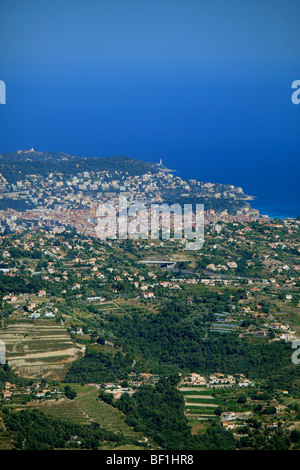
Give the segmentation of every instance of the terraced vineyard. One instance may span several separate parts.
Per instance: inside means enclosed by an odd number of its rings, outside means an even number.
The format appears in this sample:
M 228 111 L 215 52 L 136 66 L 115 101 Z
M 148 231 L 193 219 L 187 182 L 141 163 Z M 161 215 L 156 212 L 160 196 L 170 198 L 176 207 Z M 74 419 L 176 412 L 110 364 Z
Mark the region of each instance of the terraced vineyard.
M 125 422 L 125 415 L 115 408 L 97 399 L 99 394 L 99 389 L 93 386 L 81 386 L 73 383 L 71 386 L 77 393 L 77 397 L 73 400 L 52 402 L 49 402 L 42 406 L 42 411 L 51 415 L 67 421 L 70 421 L 74 423 L 89 424 L 93 422 L 99 423 L 104 428 L 116 433 L 121 432 L 126 436 L 134 439 L 135 440 L 145 441 L 145 438 L 141 434 L 136 432 L 129 426 Z
M 122 313 L 122 309 L 114 302 L 104 302 L 106 303 L 96 304 L 97 309 L 99 312 L 108 313 L 112 312 L 113 313 Z
M 28 378 L 38 378 L 42 372 L 43 377 L 50 379 L 60 380 L 64 378 L 67 369 L 72 361 L 73 361 L 84 351 L 84 347 L 76 344 L 72 341 L 64 327 L 56 324 L 55 322 L 40 320 L 34 321 L 26 321 L 8 322 L 5 327 L 0 329 L 0 339 L 5 343 L 7 360 L 12 369 L 18 373 L 18 375 Z
M 181 386 L 179 389 L 182 394 L 183 394 L 185 402 L 185 412 L 189 420 L 193 421 L 197 420 L 202 421 L 209 419 L 215 419 L 218 417 L 214 414 L 214 410 L 220 405 L 220 401 L 214 397 L 211 393 L 210 389 L 206 387 L 197 386 L 189 387 Z

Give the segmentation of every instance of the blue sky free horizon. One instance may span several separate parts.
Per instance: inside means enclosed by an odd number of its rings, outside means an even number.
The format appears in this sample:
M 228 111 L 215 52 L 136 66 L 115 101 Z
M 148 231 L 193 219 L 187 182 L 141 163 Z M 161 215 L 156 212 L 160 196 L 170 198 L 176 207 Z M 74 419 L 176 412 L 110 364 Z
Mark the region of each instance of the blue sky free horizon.
M 300 106 L 291 104 L 292 82 L 300 77 L 300 1 L 256 0 L 187 0 L 151 0 L 91 0 L 0 1 L 0 79 L 5 81 L 7 89 L 7 105 L 0 105 L 0 153 L 25 148 L 61 151 L 76 155 L 95 156 L 126 155 L 133 158 L 156 161 L 162 158 L 165 164 L 175 169 L 182 177 L 236 184 L 246 191 L 279 203 L 283 193 L 287 199 L 282 206 L 297 205 L 299 200 Z

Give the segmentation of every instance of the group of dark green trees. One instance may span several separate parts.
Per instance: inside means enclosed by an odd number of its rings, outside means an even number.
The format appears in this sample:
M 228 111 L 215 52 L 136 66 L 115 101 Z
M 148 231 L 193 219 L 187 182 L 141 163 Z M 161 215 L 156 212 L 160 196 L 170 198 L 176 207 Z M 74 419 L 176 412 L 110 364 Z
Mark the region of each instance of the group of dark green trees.
M 167 302 L 160 312 L 144 316 L 137 314 L 118 316 L 106 316 L 105 323 L 101 319 L 92 321 L 97 323 L 99 330 L 105 328 L 106 334 L 110 333 L 119 349 L 116 355 L 104 354 L 100 345 L 88 345 L 85 357 L 74 363 L 67 373 L 66 381 L 78 383 L 112 381 L 126 379 L 134 359 L 135 361 L 134 371 L 141 372 L 146 370 L 159 375 L 182 372 L 183 373 L 197 372 L 203 374 L 218 372 L 232 374 L 242 373 L 253 379 L 264 378 L 277 386 L 292 389 L 296 386 L 298 378 L 297 369 L 291 361 L 291 348 L 289 344 L 283 341 L 271 342 L 259 338 L 241 339 L 234 333 L 223 335 L 218 333 L 205 335 L 208 328 L 204 324 L 211 321 L 210 315 L 219 310 L 219 304 L 216 298 L 207 294 L 199 305 L 191 307 L 183 302 Z
M 161 378 L 155 387 L 147 386 L 142 387 L 131 396 L 125 392 L 120 399 L 114 400 L 107 394 L 100 392 L 99 398 L 107 402 L 121 410 L 126 416 L 126 422 L 137 431 L 142 433 L 162 448 L 170 450 L 188 450 L 205 449 L 210 450 L 217 449 L 232 450 L 236 448 L 235 440 L 231 432 L 228 432 L 217 423 L 212 423 L 204 434 L 200 435 L 192 435 L 188 420 L 184 412 L 184 400 L 182 395 L 176 387 L 179 377 L 175 374 L 165 378 Z

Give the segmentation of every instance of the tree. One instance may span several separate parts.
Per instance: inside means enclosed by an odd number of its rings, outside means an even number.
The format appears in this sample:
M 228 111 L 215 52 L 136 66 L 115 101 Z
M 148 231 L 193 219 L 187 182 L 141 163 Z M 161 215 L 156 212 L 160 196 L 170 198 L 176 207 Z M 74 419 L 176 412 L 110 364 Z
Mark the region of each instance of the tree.
M 292 442 L 295 443 L 299 443 L 300 441 L 300 431 L 295 429 L 295 430 L 292 431 L 290 437 Z
M 247 397 L 244 393 L 243 395 L 240 395 L 237 400 L 237 403 L 243 404 L 246 403 L 247 399 Z
M 65 396 L 68 398 L 72 400 L 76 398 L 77 394 L 68 384 L 64 389 Z
M 276 408 L 273 406 L 269 406 L 262 410 L 262 414 L 267 414 L 271 415 L 272 414 L 276 414 Z

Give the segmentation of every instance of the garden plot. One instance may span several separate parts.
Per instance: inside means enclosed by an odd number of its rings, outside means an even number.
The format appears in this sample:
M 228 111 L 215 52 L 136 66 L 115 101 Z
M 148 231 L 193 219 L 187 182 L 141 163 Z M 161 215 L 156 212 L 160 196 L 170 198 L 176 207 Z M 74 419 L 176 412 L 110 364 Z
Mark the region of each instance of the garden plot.
M 219 400 L 214 397 L 206 387 L 198 387 L 195 386 L 191 387 L 184 387 L 178 388 L 183 395 L 185 403 L 185 412 L 187 416 L 191 421 L 196 419 L 201 420 L 200 421 L 218 417 L 214 414 L 214 410 L 220 405 Z

